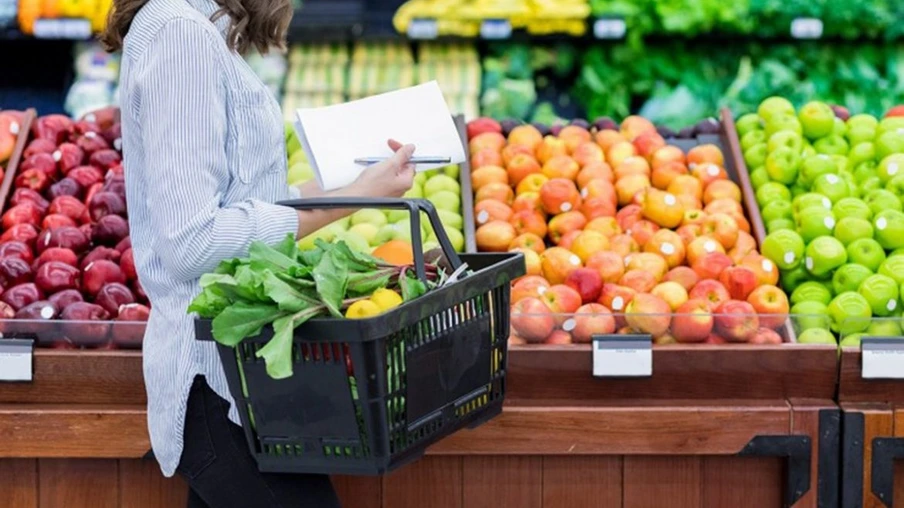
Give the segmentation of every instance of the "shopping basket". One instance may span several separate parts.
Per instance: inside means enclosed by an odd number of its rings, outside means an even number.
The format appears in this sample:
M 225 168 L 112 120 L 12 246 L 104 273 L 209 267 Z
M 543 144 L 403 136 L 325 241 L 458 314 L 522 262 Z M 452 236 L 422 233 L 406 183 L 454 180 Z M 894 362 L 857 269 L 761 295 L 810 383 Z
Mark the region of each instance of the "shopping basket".
M 416 273 L 424 281 L 426 276 L 420 229 L 421 211 L 426 215 L 453 271 L 466 262 L 468 270 L 460 279 L 437 288 L 382 315 L 362 320 L 327 318 L 311 320 L 295 330 L 293 349 L 293 376 L 279 381 L 267 376 L 264 362 L 254 355 L 274 334 L 269 326 L 257 337 L 245 339 L 237 347 L 217 346 L 252 454 L 263 472 L 362 475 L 383 474 L 420 458 L 428 446 L 465 427 L 473 428 L 500 414 L 504 398 L 511 280 L 525 273 L 524 259 L 521 253 L 456 255 L 431 202 L 424 200 L 321 198 L 281 203 L 297 209 L 385 208 L 409 211 Z M 197 319 L 196 332 L 197 340 L 212 341 L 211 320 Z

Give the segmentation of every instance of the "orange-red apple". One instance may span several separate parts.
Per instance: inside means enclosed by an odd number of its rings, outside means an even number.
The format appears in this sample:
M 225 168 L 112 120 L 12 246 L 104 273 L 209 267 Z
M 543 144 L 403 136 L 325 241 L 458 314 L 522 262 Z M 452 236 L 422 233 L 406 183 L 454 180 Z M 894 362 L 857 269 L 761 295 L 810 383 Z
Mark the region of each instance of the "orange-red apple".
M 747 343 L 760 345 L 775 344 L 782 344 L 783 341 L 781 336 L 774 330 L 763 327 L 762 326 L 752 338 Z M 764 317 L 760 316 L 761 323 Z
M 616 207 L 609 199 L 602 197 L 594 197 L 590 198 L 584 199 L 580 209 L 580 211 L 589 221 L 600 217 L 614 217 L 616 213 Z
M 519 195 L 530 193 L 539 193 L 544 184 L 549 181 L 549 178 L 542 174 L 542 172 L 536 172 L 525 175 L 515 187 L 516 195 L 521 196 Z
M 722 272 L 729 267 L 733 265 L 733 261 L 725 254 L 721 252 L 714 252 L 705 254 L 697 259 L 691 266 L 701 279 L 711 279 L 718 280 Z
M 646 195 L 642 209 L 644 217 L 662 227 L 671 228 L 679 227 L 684 217 L 685 209 L 674 194 L 651 188 L 646 190 Z
M 624 313 L 627 306 L 633 299 L 638 292 L 630 288 L 610 283 L 606 283 L 603 287 L 598 303 L 610 309 L 616 313 Z
M 651 158 L 654 153 L 660 149 L 666 146 L 666 142 L 658 132 L 654 131 L 650 132 L 645 132 L 637 136 L 633 141 L 639 155 L 647 159 Z
M 484 148 L 472 154 L 470 158 L 470 162 L 472 169 L 476 170 L 484 166 L 504 166 L 504 161 L 499 151 L 492 148 Z
M 579 173 L 576 179 L 579 188 L 582 189 L 592 180 L 599 179 L 607 181 L 611 183 L 614 182 L 614 174 L 610 166 L 604 162 L 598 162 L 589 164 L 583 167 Z
M 693 176 L 685 174 L 676 176 L 668 186 L 667 191 L 675 195 L 687 195 L 692 196 L 698 200 L 702 199 L 704 189 L 702 184 L 698 179 Z
M 509 250 L 520 249 L 524 249 L 531 250 L 538 254 L 542 253 L 546 248 L 543 238 L 533 233 L 523 233 L 516 237 L 509 246 Z
M 535 276 L 527 275 L 518 279 L 513 285 L 511 291 L 511 302 L 516 303 L 526 298 L 540 298 L 542 295 L 551 285 L 546 279 L 541 276 Z
M 513 212 L 511 208 L 506 204 L 496 200 L 489 199 L 478 202 L 475 206 L 474 213 L 475 224 L 479 226 L 494 221 L 508 221 L 512 218 Z
M 603 150 L 594 141 L 586 141 L 577 146 L 572 152 L 572 158 L 583 168 L 595 164 L 604 163 L 605 159 Z
M 543 174 L 550 179 L 558 178 L 562 178 L 570 180 L 575 180 L 581 168 L 576 161 L 569 156 L 565 155 L 557 155 L 552 157 L 543 164 L 542 169 Z
M 514 144 L 509 144 L 500 151 L 505 165 L 507 168 L 518 155 L 526 155 L 533 159 L 534 157 L 534 152 L 530 147 Z
M 511 158 L 506 164 L 508 183 L 512 186 L 518 187 L 523 180 L 530 175 L 542 174 L 542 167 L 531 154 L 518 153 Z
M 646 272 L 652 275 L 656 282 L 660 281 L 668 271 L 669 268 L 667 263 L 663 257 L 655 253 L 641 252 L 629 255 L 625 258 L 626 270 L 637 270 Z
M 535 153 L 536 157 L 541 164 L 545 164 L 549 160 L 555 156 L 560 155 L 568 155 L 568 151 L 566 143 L 562 140 L 552 135 L 547 135 L 537 147 Z
M 509 246 L 517 235 L 514 227 L 507 222 L 498 220 L 489 222 L 479 227 L 475 234 L 476 243 L 479 250 L 486 252 L 506 252 Z
M 614 174 L 616 181 L 630 175 L 643 175 L 649 177 L 651 176 L 651 169 L 647 160 L 640 156 L 631 156 L 626 158 L 618 164 L 614 166 Z
M 647 220 L 640 220 L 633 224 L 630 229 L 630 233 L 639 246 L 643 247 L 651 240 L 653 236 L 660 228 L 657 224 Z
M 655 286 L 657 281 L 653 274 L 640 270 L 627 270 L 620 280 L 618 284 L 625 287 L 629 287 L 639 293 L 649 293 Z
M 689 265 L 693 266 L 700 258 L 707 254 L 714 253 L 720 253 L 725 254 L 725 249 L 718 241 L 711 237 L 703 235 L 696 238 L 687 245 L 687 250 L 686 257 Z
M 651 165 L 654 170 L 667 164 L 674 163 L 686 164 L 686 160 L 684 152 L 678 147 L 669 145 L 660 148 L 654 152 L 650 158 Z
M 565 142 L 569 153 L 573 153 L 581 144 L 593 141 L 592 140 L 592 135 L 588 130 L 580 126 L 574 125 L 566 125 L 558 132 L 558 137 Z
M 469 151 L 472 155 L 484 149 L 491 149 L 499 153 L 506 146 L 506 139 L 500 132 L 484 132 L 470 139 L 469 144 Z
M 726 251 L 732 248 L 736 244 L 739 234 L 738 224 L 731 216 L 721 213 L 715 213 L 713 214 L 708 214 L 705 218 L 702 225 L 702 231 L 704 235 L 712 237 L 720 243 Z
M 609 238 L 600 232 L 584 229 L 577 236 L 569 248 L 574 253 L 586 264 L 590 257 L 595 253 L 607 250 L 609 247 Z
M 678 282 L 661 282 L 654 287 L 650 292 L 652 294 L 661 298 L 666 301 L 673 312 L 674 312 L 683 304 L 688 300 L 688 294 L 686 289 Z
M 596 303 L 592 303 L 581 306 L 574 315 L 573 329 L 571 331 L 573 338 L 576 343 L 591 343 L 593 335 L 603 335 L 614 334 L 616 327 L 615 320 L 610 310 L 604 306 Z
M 581 197 L 573 181 L 566 179 L 556 178 L 550 180 L 544 184 L 540 190 L 540 194 L 541 202 L 545 211 L 552 216 L 560 213 L 579 210 L 582 201 Z
M 723 180 L 727 180 L 729 177 L 725 169 L 718 165 L 707 163 L 696 166 L 690 170 L 691 175 L 697 178 L 705 188 L 716 181 Z
M 553 331 L 555 323 L 553 314 L 544 302 L 537 298 L 530 297 L 519 301 L 512 307 L 511 314 L 511 326 L 517 335 L 530 343 L 536 343 L 541 342 L 547 338 Z
M 491 199 L 502 202 L 508 205 L 512 205 L 514 198 L 514 191 L 508 184 L 502 183 L 489 183 L 475 192 L 475 202 L 478 203 L 487 199 Z
M 535 127 L 531 125 L 518 125 L 509 134 L 508 139 L 508 143 L 514 145 L 521 145 L 530 148 L 532 152 L 535 151 L 538 146 L 542 141 L 543 137 L 539 130 Z
M 542 266 L 544 277 L 552 284 L 560 284 L 564 282 L 570 272 L 582 266 L 580 258 L 576 255 L 564 248 L 560 247 L 552 247 L 544 251 L 541 255 Z
M 715 331 L 729 342 L 747 342 L 755 335 L 759 328 L 759 319 L 753 306 L 745 301 L 729 300 L 722 303 L 714 310 L 715 318 Z
M 513 212 L 516 213 L 522 211 L 535 211 L 544 214 L 539 192 L 526 192 L 518 195 L 513 202 L 511 206 Z
M 660 166 L 652 170 L 651 177 L 651 181 L 654 187 L 665 191 L 673 181 L 679 176 L 688 174 L 688 170 L 684 164 L 677 162 L 671 162 Z
M 620 131 L 628 140 L 632 141 L 641 135 L 647 133 L 657 133 L 656 128 L 652 122 L 646 118 L 636 115 L 632 115 L 627 117 L 621 122 Z
M 605 129 L 596 133 L 595 137 L 595 141 L 605 152 L 613 145 L 619 142 L 629 141 L 622 135 L 617 130 Z
M 670 282 L 676 282 L 682 285 L 688 293 L 699 281 L 699 277 L 694 270 L 687 266 L 676 266 L 669 271 L 663 279 L 665 281 Z
M 565 280 L 565 285 L 570 287 L 576 291 L 581 297 L 583 303 L 587 303 L 596 302 L 600 296 L 602 290 L 603 282 L 601 276 L 596 270 L 588 268 L 579 268 L 572 271 Z
M 724 157 L 720 148 L 712 144 L 705 144 L 703 145 L 699 145 L 689 150 L 687 154 L 687 160 L 689 167 L 691 164 L 698 165 L 709 163 L 720 166 L 724 166 Z
M 693 300 L 698 299 L 706 301 L 710 306 L 710 308 L 714 309 L 723 302 L 728 301 L 730 298 L 728 291 L 721 283 L 716 280 L 710 279 L 705 280 L 700 280 L 689 292 L 689 299 Z
M 509 222 L 514 228 L 518 236 L 529 233 L 541 238 L 545 238 L 548 231 L 548 226 L 543 214 L 536 211 L 523 210 L 513 214 L 509 220 Z
M 679 343 L 700 343 L 705 341 L 707 337 L 711 334 L 714 327 L 714 320 L 709 303 L 703 300 L 697 299 L 692 299 L 683 304 L 677 309 L 676 314 L 672 320 L 671 332 Z
M 630 175 L 616 181 L 615 186 L 619 206 L 625 206 L 633 202 L 637 194 L 651 187 L 651 183 L 649 177 L 642 175 Z
M 618 223 L 616 218 L 614 217 L 598 217 L 591 219 L 585 227 L 585 230 L 600 232 L 609 238 L 618 234 L 622 233 L 622 230 Z
M 731 199 L 735 201 L 740 202 L 742 198 L 741 190 L 737 184 L 729 180 L 716 180 L 705 187 L 703 198 L 703 202 L 708 205 L 710 203 L 718 199 Z
M 640 252 L 640 247 L 631 235 L 622 233 L 614 236 L 610 238 L 610 245 L 609 249 L 623 258 L 633 253 Z
M 484 166 L 471 173 L 472 186 L 474 190 L 478 190 L 482 187 L 490 183 L 499 183 L 508 184 L 508 174 L 505 169 L 497 166 Z
M 780 274 L 778 269 L 773 262 L 756 252 L 752 252 L 740 260 L 740 265 L 749 268 L 757 274 L 758 285 L 777 285 L 779 280 Z
M 592 254 L 586 262 L 585 267 L 595 269 L 600 275 L 604 283 L 617 283 L 624 274 L 625 269 L 622 257 L 611 251 L 600 251 Z
M 731 266 L 722 271 L 718 278 L 728 291 L 732 299 L 739 300 L 747 300 L 747 297 L 757 288 L 757 276 L 753 271 L 745 267 Z
M 564 235 L 574 231 L 582 231 L 587 222 L 586 217 L 579 211 L 568 211 L 555 216 L 549 221 L 548 230 L 549 238 L 555 243 L 559 243 Z
M 673 231 L 666 229 L 658 229 L 643 247 L 645 252 L 654 253 L 661 256 L 666 262 L 669 268 L 674 268 L 684 263 L 686 252 L 686 248 L 680 235 Z
M 658 337 L 668 332 L 671 321 L 671 310 L 668 304 L 662 299 L 656 296 L 645 293 L 638 293 L 628 305 L 626 309 L 626 319 L 627 325 L 637 332 L 650 334 L 654 337 Z
M 760 316 L 760 325 L 765 328 L 774 329 L 778 329 L 786 322 L 790 308 L 789 300 L 784 292 L 774 285 L 765 285 L 758 287 L 749 294 L 747 301 L 755 310 Z
M 565 345 L 572 344 L 573 342 L 571 334 L 563 330 L 554 330 L 549 336 L 543 343 L 549 345 Z

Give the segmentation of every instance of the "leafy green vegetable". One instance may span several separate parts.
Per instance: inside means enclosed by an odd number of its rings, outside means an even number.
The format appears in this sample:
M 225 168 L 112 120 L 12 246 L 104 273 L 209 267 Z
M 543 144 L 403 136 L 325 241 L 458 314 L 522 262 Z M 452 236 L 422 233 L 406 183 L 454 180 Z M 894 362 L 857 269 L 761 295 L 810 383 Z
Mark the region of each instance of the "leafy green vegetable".
M 428 284 L 414 277 L 409 267 L 399 267 L 386 264 L 371 256 L 352 250 L 344 242 L 328 243 L 318 240 L 313 250 L 299 251 L 291 234 L 285 240 L 271 247 L 256 241 L 250 246 L 249 257 L 223 261 L 213 273 L 204 275 L 200 280 L 201 292 L 190 304 L 188 312 L 212 320 L 212 335 L 217 342 L 234 347 L 246 338 L 259 336 L 266 326 L 273 325 L 273 337 L 255 354 L 264 360 L 269 375 L 277 380 L 292 376 L 294 329 L 314 317 L 342 317 L 344 309 L 354 301 L 372 294 L 378 287 L 399 288 L 406 302 L 419 297 L 435 286 L 443 273 L 437 266 L 429 264 L 425 267 L 429 279 Z

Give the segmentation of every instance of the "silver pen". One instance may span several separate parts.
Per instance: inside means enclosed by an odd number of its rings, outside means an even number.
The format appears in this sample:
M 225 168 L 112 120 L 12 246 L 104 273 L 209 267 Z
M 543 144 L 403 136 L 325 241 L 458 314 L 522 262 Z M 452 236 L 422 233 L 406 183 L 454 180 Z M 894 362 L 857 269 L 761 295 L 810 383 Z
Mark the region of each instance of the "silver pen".
M 451 163 L 451 157 L 425 156 L 423 157 L 413 157 L 408 161 L 413 164 L 447 164 Z M 365 166 L 379 163 L 388 159 L 388 157 L 369 157 L 365 158 L 358 158 L 354 160 L 355 164 Z

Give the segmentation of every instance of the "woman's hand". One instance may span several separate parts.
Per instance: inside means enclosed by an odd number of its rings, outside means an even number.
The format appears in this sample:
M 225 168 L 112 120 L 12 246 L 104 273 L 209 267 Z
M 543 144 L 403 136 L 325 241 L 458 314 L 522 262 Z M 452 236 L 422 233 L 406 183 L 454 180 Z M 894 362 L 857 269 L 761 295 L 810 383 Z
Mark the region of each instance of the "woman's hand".
M 396 198 L 400 197 L 412 187 L 415 173 L 415 166 L 409 162 L 416 148 L 412 145 L 404 145 L 394 140 L 389 140 L 388 145 L 395 153 L 392 157 L 382 162 L 367 167 L 349 187 L 350 194 L 357 196 L 367 197 Z

